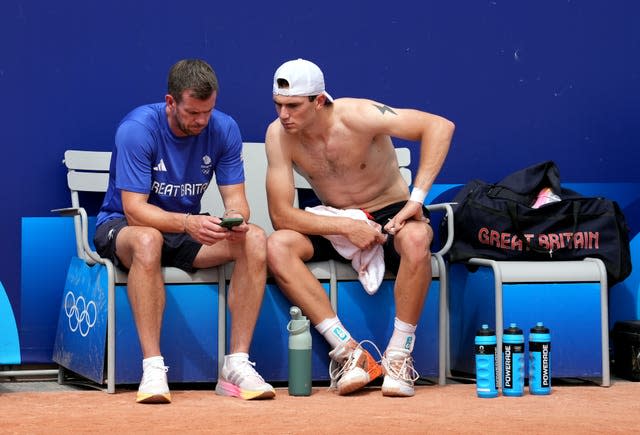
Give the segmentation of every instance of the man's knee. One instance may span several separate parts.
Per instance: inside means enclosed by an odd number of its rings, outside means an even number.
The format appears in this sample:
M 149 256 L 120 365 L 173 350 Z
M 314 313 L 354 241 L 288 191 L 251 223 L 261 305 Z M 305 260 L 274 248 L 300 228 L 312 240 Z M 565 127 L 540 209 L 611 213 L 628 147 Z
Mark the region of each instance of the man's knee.
M 281 266 L 286 264 L 296 256 L 296 250 L 303 247 L 299 245 L 305 241 L 299 233 L 289 230 L 277 230 L 268 237 L 267 242 L 267 259 L 269 266 L 272 270 L 277 270 Z
M 254 258 L 262 258 L 263 261 L 266 261 L 267 237 L 264 230 L 260 227 L 249 223 L 251 229 L 247 232 L 245 241 L 246 245 L 245 251 Z
M 127 252 L 130 253 L 131 262 L 149 266 L 155 266 L 160 264 L 162 248 L 164 241 L 162 233 L 156 229 L 151 227 L 127 227 L 126 232 L 122 230 L 119 236 L 124 240 L 118 240 L 118 251 L 124 256 Z M 121 258 L 126 264 L 125 258 Z
M 266 241 L 267 239 L 265 231 L 260 227 L 253 224 L 249 224 L 250 229 L 247 233 L 247 242 L 254 246 L 263 248 L 263 250 L 266 249 Z
M 402 257 L 415 258 L 416 260 L 429 259 L 431 255 L 430 251 L 432 239 L 432 232 L 429 227 L 429 231 L 425 231 L 422 223 L 416 225 L 406 226 L 402 231 L 404 234 L 400 237 L 396 237 L 398 251 Z

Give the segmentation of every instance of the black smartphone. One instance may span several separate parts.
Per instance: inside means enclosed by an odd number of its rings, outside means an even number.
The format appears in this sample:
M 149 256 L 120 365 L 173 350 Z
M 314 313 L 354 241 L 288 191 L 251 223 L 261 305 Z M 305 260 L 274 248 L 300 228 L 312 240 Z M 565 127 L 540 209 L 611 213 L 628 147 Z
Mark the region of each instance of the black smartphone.
M 225 218 L 221 218 L 221 221 L 219 225 L 225 228 L 230 229 L 235 226 L 239 225 L 243 223 L 243 218 L 237 217 L 223 217 Z

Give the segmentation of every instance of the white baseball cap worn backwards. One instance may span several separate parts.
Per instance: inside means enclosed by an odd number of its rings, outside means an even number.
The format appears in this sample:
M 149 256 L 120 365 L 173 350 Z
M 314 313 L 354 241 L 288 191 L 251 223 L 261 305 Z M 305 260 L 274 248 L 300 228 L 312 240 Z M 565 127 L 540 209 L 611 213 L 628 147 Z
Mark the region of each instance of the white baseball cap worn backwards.
M 333 102 L 333 99 L 325 90 L 324 76 L 320 68 L 312 62 L 300 58 L 286 62 L 279 67 L 274 74 L 273 87 L 273 94 L 285 96 L 311 96 L 324 94 L 329 101 Z M 281 79 L 285 80 L 289 83 L 289 88 L 280 88 L 277 81 Z

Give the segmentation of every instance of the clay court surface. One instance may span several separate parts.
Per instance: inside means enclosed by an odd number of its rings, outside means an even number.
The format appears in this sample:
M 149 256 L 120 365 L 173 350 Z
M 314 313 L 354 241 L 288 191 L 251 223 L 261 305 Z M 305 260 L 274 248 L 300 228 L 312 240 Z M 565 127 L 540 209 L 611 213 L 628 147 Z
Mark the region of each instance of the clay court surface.
M 485 434 L 502 433 L 574 434 L 631 434 L 640 432 L 640 383 L 616 380 L 610 388 L 588 385 L 555 386 L 551 396 L 525 396 L 517 398 L 478 399 L 475 395 L 475 385 L 458 383 L 441 386 L 431 385 L 419 386 L 414 398 L 384 398 L 377 386 L 350 396 L 342 397 L 322 386 L 314 386 L 311 397 L 290 397 L 286 388 L 278 388 L 276 399 L 263 401 L 247 401 L 216 396 L 210 389 L 184 390 L 172 388 L 173 403 L 169 405 L 140 405 L 135 403 L 135 389 L 119 389 L 113 396 L 99 390 L 56 385 L 55 381 L 31 383 L 19 381 L 10 383 L 0 381 L 0 433 L 39 434 L 62 433 L 168 433 L 309 434 L 430 434 L 453 433 Z

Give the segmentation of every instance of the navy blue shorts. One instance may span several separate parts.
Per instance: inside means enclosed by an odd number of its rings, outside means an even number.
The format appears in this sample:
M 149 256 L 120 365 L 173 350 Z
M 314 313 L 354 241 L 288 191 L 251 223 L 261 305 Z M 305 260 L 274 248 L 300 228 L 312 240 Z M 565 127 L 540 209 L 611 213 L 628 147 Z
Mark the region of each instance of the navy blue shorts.
M 183 233 L 163 233 L 164 242 L 161 255 L 161 265 L 166 267 L 169 266 L 179 268 L 188 272 L 192 272 L 196 270 L 193 266 L 193 262 L 202 246 L 202 245 L 187 234 Z M 94 244 L 98 253 L 101 257 L 110 259 L 114 264 L 122 269 L 127 270 L 122 264 L 117 255 L 116 248 L 116 238 L 121 229 L 129 225 L 125 218 L 114 218 L 103 223 L 97 228 L 94 238 Z
M 334 248 L 330 241 L 323 236 L 315 235 L 310 235 L 309 238 L 313 246 L 314 253 L 309 261 L 323 261 L 331 259 L 348 263 L 351 261 L 341 256 Z M 394 247 L 394 235 L 388 234 L 387 240 L 383 245 L 385 268 L 397 274 L 400 263 L 400 256 Z M 377 211 L 368 213 L 374 220 L 384 228 L 384 225 L 404 207 L 407 201 L 403 201 L 389 205 Z M 427 209 L 423 206 L 423 215 L 428 218 L 430 215 Z

